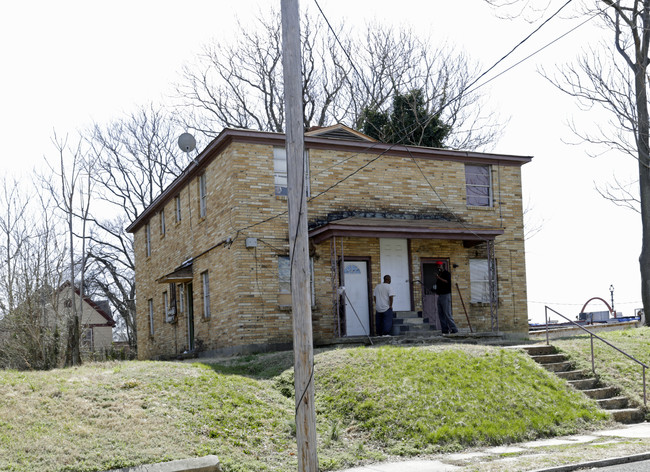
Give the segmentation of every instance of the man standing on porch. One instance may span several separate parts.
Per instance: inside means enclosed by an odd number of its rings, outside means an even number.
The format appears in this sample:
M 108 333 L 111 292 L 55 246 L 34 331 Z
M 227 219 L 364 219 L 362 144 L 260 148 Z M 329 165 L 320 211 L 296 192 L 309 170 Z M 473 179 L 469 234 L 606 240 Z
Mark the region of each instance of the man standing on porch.
M 391 286 L 391 279 L 390 275 L 384 275 L 384 282 L 377 285 L 374 290 L 373 299 L 375 304 L 376 314 L 376 334 L 381 336 L 391 334 L 393 322 L 394 313 L 392 309 L 395 294 Z
M 451 275 L 449 271 L 445 269 L 444 263 L 438 260 L 437 264 L 439 271 L 437 276 L 436 291 L 438 298 L 437 304 L 439 317 L 441 328 L 443 334 L 457 333 L 458 329 L 455 324 L 451 312 Z

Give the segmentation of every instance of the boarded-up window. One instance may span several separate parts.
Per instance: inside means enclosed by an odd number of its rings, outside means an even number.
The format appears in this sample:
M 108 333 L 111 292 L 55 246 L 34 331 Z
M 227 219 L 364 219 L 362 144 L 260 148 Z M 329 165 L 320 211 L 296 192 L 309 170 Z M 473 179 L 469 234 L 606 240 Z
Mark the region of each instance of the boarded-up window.
M 465 165 L 466 189 L 466 201 L 468 206 L 483 206 L 488 207 L 492 206 L 492 197 L 491 174 L 489 166 L 471 165 Z
M 490 303 L 490 277 L 487 259 L 470 259 L 470 303 Z M 496 288 L 496 280 L 495 282 L 495 290 Z
M 291 294 L 291 269 L 289 256 L 278 256 L 278 271 L 279 289 L 279 293 L 284 294 Z M 314 271 L 313 258 L 310 258 L 310 276 L 311 298 L 312 305 L 315 304 L 314 281 Z

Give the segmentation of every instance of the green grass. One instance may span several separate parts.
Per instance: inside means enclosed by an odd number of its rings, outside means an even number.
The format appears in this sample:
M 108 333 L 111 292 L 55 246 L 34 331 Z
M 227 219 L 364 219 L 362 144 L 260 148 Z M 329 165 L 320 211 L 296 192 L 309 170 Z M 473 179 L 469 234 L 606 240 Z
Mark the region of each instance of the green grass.
M 296 470 L 292 358 L 291 352 L 242 357 L 210 363 L 120 362 L 89 364 L 78 368 L 40 372 L 0 371 L 0 471 L 92 471 L 211 454 L 219 455 L 226 472 Z M 318 352 L 315 358 L 316 403 L 320 469 L 335 470 L 370 460 L 456 450 L 472 446 L 499 444 L 545 436 L 576 432 L 605 420 L 592 402 L 568 388 L 521 353 L 491 347 L 447 346 L 443 347 L 390 347 L 342 349 Z
M 643 405 L 643 378 L 642 367 L 622 354 L 594 338 L 595 371 L 597 375 L 606 384 L 617 387 L 638 405 Z M 650 367 L 650 328 L 644 327 L 636 329 L 598 333 L 598 335 Z M 591 371 L 591 350 L 590 335 L 572 338 L 553 340 L 552 344 L 569 355 L 579 368 Z M 650 371 L 646 371 L 647 382 L 650 382 Z M 650 396 L 650 385 L 648 385 L 648 393 Z

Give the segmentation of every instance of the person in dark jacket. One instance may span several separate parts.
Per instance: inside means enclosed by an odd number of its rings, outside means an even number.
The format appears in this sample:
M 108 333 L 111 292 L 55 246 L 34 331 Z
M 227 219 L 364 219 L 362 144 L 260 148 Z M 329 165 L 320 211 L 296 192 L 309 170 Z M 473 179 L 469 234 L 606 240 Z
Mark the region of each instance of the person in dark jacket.
M 458 329 L 453 319 L 451 311 L 451 274 L 445 267 L 444 262 L 437 261 L 438 271 L 436 285 L 436 292 L 438 296 L 437 306 L 441 329 L 443 334 L 457 333 Z

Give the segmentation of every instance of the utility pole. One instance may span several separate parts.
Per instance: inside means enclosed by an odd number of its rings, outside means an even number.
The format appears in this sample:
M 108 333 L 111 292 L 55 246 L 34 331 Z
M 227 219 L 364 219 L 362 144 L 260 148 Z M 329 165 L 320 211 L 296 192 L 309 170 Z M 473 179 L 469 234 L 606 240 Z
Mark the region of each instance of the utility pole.
M 307 212 L 305 178 L 303 105 L 302 94 L 302 69 L 300 49 L 300 21 L 298 0 L 281 0 L 283 65 L 286 123 L 286 146 L 288 181 L 289 238 L 291 273 L 295 391 L 295 414 L 299 472 L 318 472 L 317 447 L 314 400 L 313 343 L 311 308 L 310 265 L 307 226 Z

